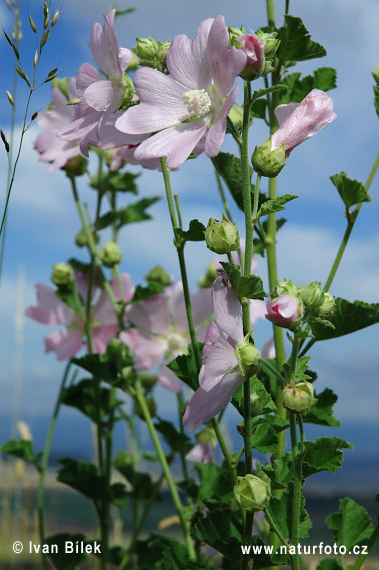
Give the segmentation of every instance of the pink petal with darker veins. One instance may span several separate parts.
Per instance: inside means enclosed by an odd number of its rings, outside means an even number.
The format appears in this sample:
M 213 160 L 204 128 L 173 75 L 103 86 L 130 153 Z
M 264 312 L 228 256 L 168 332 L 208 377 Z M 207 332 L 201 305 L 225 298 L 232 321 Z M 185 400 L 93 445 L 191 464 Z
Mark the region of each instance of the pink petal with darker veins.
M 25 315 L 40 323 L 50 325 L 64 325 L 70 323 L 74 317 L 74 312 L 55 295 L 55 291 L 50 287 L 43 284 L 35 284 L 37 299 L 37 307 L 30 306 L 25 311 Z
M 234 290 L 229 281 L 224 286 L 223 279 L 220 275 L 216 279 L 212 287 L 212 294 L 214 310 L 217 323 L 227 335 L 236 341 L 242 341 L 244 337 L 243 332 L 242 309 L 241 304 Z
M 66 328 L 59 331 L 56 331 L 47 336 L 44 340 L 45 348 L 45 352 L 55 351 L 58 361 L 63 361 L 71 358 L 82 348 L 82 337 L 83 331 L 79 328 Z

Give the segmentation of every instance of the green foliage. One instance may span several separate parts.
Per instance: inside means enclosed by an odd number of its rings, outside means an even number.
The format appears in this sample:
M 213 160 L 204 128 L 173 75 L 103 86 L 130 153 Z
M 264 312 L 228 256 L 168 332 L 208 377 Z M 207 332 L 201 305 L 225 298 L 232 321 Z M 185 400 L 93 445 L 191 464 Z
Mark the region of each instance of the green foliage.
M 231 283 L 235 291 L 240 298 L 259 299 L 263 300 L 267 295 L 263 287 L 263 281 L 259 276 L 253 275 L 246 277 L 241 275 L 240 267 L 237 265 L 225 262 L 220 262 Z
M 293 65 L 297 62 L 322 57 L 326 55 L 326 49 L 316 42 L 312 41 L 308 31 L 300 18 L 289 15 L 285 15 L 285 25 L 278 30 L 278 38 L 281 42 L 277 51 L 276 55 L 282 65 L 289 67 Z
M 119 385 L 117 378 L 117 371 L 113 363 L 109 361 L 107 354 L 100 355 L 98 354 L 88 354 L 79 358 L 73 358 L 72 362 L 93 375 L 95 379 L 100 379 L 112 385 Z M 121 383 L 120 387 L 123 387 Z
M 292 73 L 285 76 L 282 81 L 287 87 L 287 91 L 280 92 L 279 100 L 279 104 L 287 104 L 291 102 L 298 103 L 302 101 L 312 90 L 316 88 L 321 90 L 326 91 L 336 88 L 336 80 L 337 74 L 335 69 L 327 67 L 323 67 L 316 70 L 313 75 L 307 76 L 301 79 L 301 73 L 299 72 Z
M 316 570 L 342 570 L 342 568 L 338 561 L 335 559 L 323 559 L 317 566 Z
M 349 179 L 344 171 L 339 174 L 335 174 L 329 178 L 337 189 L 347 209 L 356 204 L 363 202 L 370 202 L 371 198 L 367 192 L 364 185 L 360 182 L 356 180 Z
M 181 355 L 171 361 L 167 364 L 168 368 L 173 371 L 176 376 L 191 388 L 196 391 L 199 386 L 198 377 L 199 372 L 197 368 L 192 346 L 189 344 L 189 354 L 185 355 Z M 199 347 L 200 353 L 203 345 L 199 343 Z
M 77 542 L 84 543 L 84 549 L 85 547 L 85 535 L 78 533 L 73 534 L 69 533 L 57 533 L 59 534 L 52 535 L 44 539 L 44 544 L 48 545 L 50 552 L 48 556 L 56 570 L 74 570 L 81 564 L 87 560 L 87 555 L 81 552 L 75 553 L 75 547 Z M 70 553 L 65 553 L 65 546 L 67 542 L 73 542 L 74 552 Z M 57 545 L 57 553 L 51 551 L 53 550 L 52 545 Z
M 128 494 L 123 483 L 117 483 L 107 486 L 105 477 L 98 475 L 96 467 L 89 463 L 69 458 L 60 459 L 62 466 L 58 472 L 57 480 L 69 486 L 89 498 L 95 501 L 108 501 L 120 507 L 125 507 L 128 501 Z
M 231 154 L 223 152 L 220 152 L 217 156 L 212 159 L 212 161 L 218 174 L 222 177 L 231 195 L 239 208 L 244 211 L 242 178 L 241 173 L 241 159 Z M 253 172 L 253 168 L 249 168 L 250 178 L 251 178 Z M 254 185 L 251 184 L 251 192 L 254 193 Z
M 175 235 L 177 244 L 182 246 L 188 241 L 205 241 L 204 233 L 206 228 L 198 219 L 192 219 L 189 224 L 189 229 L 185 231 L 180 228 L 175 228 Z
M 110 396 L 110 389 L 103 387 L 99 387 L 99 395 L 98 402 L 95 394 L 94 379 L 84 379 L 77 384 L 69 386 L 62 391 L 61 402 L 66 405 L 73 407 L 79 410 L 93 421 L 96 423 L 97 419 L 104 420 L 109 414 L 113 410 L 118 407 L 121 403 L 119 400 L 111 401 Z
M 321 425 L 325 425 L 333 427 L 340 427 L 340 421 L 333 416 L 333 406 L 338 398 L 331 389 L 327 388 L 319 394 L 315 393 L 316 403 L 309 412 L 303 415 L 303 421 L 306 422 Z
M 262 217 L 285 209 L 283 205 L 284 204 L 299 197 L 295 195 L 287 194 L 280 196 L 273 200 L 267 199 L 263 202 L 259 209 L 257 213 L 257 217 Z
M 187 570 L 188 551 L 185 546 L 175 539 L 164 537 L 155 537 L 154 535 L 145 541 L 138 541 L 136 550 L 138 557 L 138 570 Z
M 293 501 L 293 484 L 290 483 L 287 490 L 281 494 L 280 498 L 272 497 L 268 509 L 283 536 L 287 537 L 291 537 L 292 533 Z M 305 499 L 302 497 L 300 514 L 299 537 L 305 539 L 308 535 L 308 530 L 313 526 L 309 518 L 308 514 L 304 508 Z
M 130 496 L 139 501 L 163 501 L 162 495 L 159 492 L 157 484 L 153 482 L 150 474 L 136 471 L 134 467 L 131 455 L 126 450 L 119 450 L 116 455 L 114 462 L 115 468 L 121 473 L 131 486 L 131 490 L 129 492 Z
M 180 452 L 184 449 L 187 453 L 191 447 L 190 438 L 184 433 L 179 432 L 174 425 L 170 422 L 158 418 L 154 424 L 156 429 L 162 434 L 163 438 L 173 452 Z
M 100 180 L 96 175 L 91 179 L 90 186 L 93 188 L 103 192 L 109 191 L 115 194 L 118 192 L 130 192 L 138 195 L 138 189 L 135 181 L 139 176 L 139 174 L 133 174 L 129 172 L 120 172 L 112 171 L 106 174 L 102 173 Z
M 118 231 L 123 225 L 152 219 L 152 216 L 146 212 L 147 208 L 148 208 L 161 198 L 157 195 L 152 197 L 144 198 L 122 209 L 116 210 L 111 210 L 111 211 L 98 218 L 97 229 L 100 230 L 112 225 L 114 225 Z
M 350 498 L 340 499 L 339 511 L 330 515 L 326 520 L 329 527 L 333 534 L 335 543 L 339 546 L 345 546 L 348 552 L 353 546 L 365 543 L 370 537 L 373 530 L 373 526 L 366 510 Z
M 267 414 L 276 411 L 276 407 L 270 395 L 267 391 L 262 382 L 254 376 L 251 380 L 251 388 L 250 395 L 252 411 L 252 416 L 263 414 Z M 242 416 L 244 415 L 243 400 L 243 386 L 241 385 L 233 395 L 232 402 L 233 406 L 237 409 Z
M 359 301 L 350 302 L 341 298 L 335 298 L 336 305 L 334 311 L 327 319 L 333 324 L 334 328 L 325 327 L 318 323 L 314 322 L 311 323 L 312 333 L 317 341 L 335 338 L 352 333 L 379 322 L 379 303 L 373 303 L 371 304 Z
M 143 286 L 139 285 L 136 286 L 133 298 L 131 302 L 134 303 L 142 302 L 154 295 L 161 293 L 163 293 L 165 289 L 164 286 L 159 283 L 155 282 L 150 282 L 147 286 Z
M 352 449 L 353 445 L 344 440 L 337 437 L 322 437 L 317 439 L 313 442 L 309 441 L 304 441 L 303 461 L 302 465 L 303 467 L 302 471 L 305 478 L 313 474 L 326 470 L 326 471 L 335 472 L 337 468 L 342 466 L 343 453 L 339 449 Z
M 9 441 L 2 445 L 0 449 L 1 453 L 4 453 L 21 459 L 27 462 L 35 464 L 38 468 L 38 462 L 42 454 L 41 453 L 35 454 L 33 450 L 33 445 L 32 441 L 28 440 L 7 440 Z

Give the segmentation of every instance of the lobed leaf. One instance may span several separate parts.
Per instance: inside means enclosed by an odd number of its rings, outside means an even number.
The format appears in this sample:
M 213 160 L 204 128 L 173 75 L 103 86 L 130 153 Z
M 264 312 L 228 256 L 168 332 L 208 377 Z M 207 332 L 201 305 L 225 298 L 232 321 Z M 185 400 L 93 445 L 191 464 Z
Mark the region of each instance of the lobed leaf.
M 379 322 L 379 303 L 374 303 L 370 304 L 358 300 L 351 302 L 341 298 L 335 298 L 336 305 L 334 311 L 328 318 L 334 327 L 334 329 L 322 326 L 321 324 L 314 322 L 311 323 L 311 329 L 316 341 L 335 338 L 349 334 L 370 326 Z

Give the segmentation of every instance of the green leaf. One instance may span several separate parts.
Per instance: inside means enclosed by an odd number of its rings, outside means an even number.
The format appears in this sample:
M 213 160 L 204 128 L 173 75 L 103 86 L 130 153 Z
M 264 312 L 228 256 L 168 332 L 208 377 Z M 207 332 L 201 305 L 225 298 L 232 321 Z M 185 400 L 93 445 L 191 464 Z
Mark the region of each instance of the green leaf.
M 179 432 L 174 425 L 170 422 L 158 418 L 154 423 L 155 427 L 162 435 L 164 440 L 170 447 L 172 451 L 176 452 L 180 452 L 184 449 L 187 453 L 192 446 L 190 438 L 184 433 Z
M 254 417 L 261 414 L 268 414 L 276 411 L 276 407 L 270 395 L 261 381 L 254 376 L 251 380 L 251 388 L 250 395 L 252 411 L 252 416 Z M 243 385 L 241 385 L 233 395 L 232 403 L 242 416 L 244 416 L 243 397 Z M 272 415 L 268 421 L 271 421 Z M 260 421 L 264 421 L 262 417 Z
M 134 294 L 133 298 L 131 302 L 134 303 L 143 302 L 148 298 L 159 293 L 163 293 L 165 289 L 164 286 L 159 283 L 155 282 L 151 282 L 146 286 L 137 285 Z
M 298 61 L 302 61 L 325 56 L 326 52 L 325 48 L 316 42 L 312 41 L 308 31 L 300 18 L 289 15 L 285 15 L 285 25 L 278 30 L 278 38 L 281 42 L 276 54 L 282 64 L 288 67 L 295 64 Z
M 98 402 L 95 396 L 94 379 L 85 379 L 76 384 L 64 389 L 62 393 L 61 400 L 63 404 L 76 408 L 96 423 L 99 412 L 101 421 L 109 414 L 111 410 L 117 407 L 121 402 L 117 400 L 111 404 L 110 395 L 110 390 L 107 388 L 99 387 L 99 396 L 100 408 L 98 411 Z
M 98 475 L 96 467 L 89 463 L 69 458 L 60 460 L 62 467 L 58 472 L 57 480 L 69 486 L 89 498 L 96 501 L 108 501 L 118 506 L 122 507 L 126 506 L 128 499 L 128 494 L 122 483 L 113 483 L 108 490 L 105 477 Z
M 310 372 L 308 368 L 308 364 L 310 360 L 310 356 L 303 356 L 297 358 L 296 363 L 295 374 L 296 382 L 303 381 L 308 381 L 312 378 Z M 291 381 L 290 374 L 290 367 L 288 363 L 283 364 L 283 370 L 284 374 L 288 381 Z
M 332 314 L 327 319 L 334 325 L 334 329 L 329 328 L 316 323 L 311 323 L 312 333 L 317 341 L 335 338 L 352 333 L 379 322 L 379 303 L 374 303 L 370 304 L 360 301 L 350 302 L 341 298 L 335 298 L 336 305 Z
M 73 358 L 72 363 L 89 372 L 95 377 L 105 381 L 112 385 L 115 380 L 115 371 L 114 366 L 110 363 L 106 354 L 101 355 L 97 354 L 88 354 L 84 356 L 79 358 Z
M 53 565 L 56 570 L 75 570 L 78 566 L 86 561 L 87 557 L 85 553 L 75 552 L 76 543 L 84 543 L 84 550 L 85 548 L 85 536 L 80 533 L 71 534 L 69 533 L 57 533 L 59 534 L 52 535 L 44 539 L 44 545 L 48 545 L 50 553 L 48 555 Z M 74 552 L 65 552 L 66 543 L 67 544 L 71 542 L 72 544 Z
M 200 482 L 198 489 L 197 501 L 207 500 L 222 501 L 229 501 L 233 496 L 233 488 L 234 484 L 229 467 L 224 464 L 220 467 L 219 467 L 212 463 L 201 464 L 197 462 L 196 467 Z
M 323 559 L 317 566 L 316 570 L 342 570 L 342 568 L 337 560 L 333 559 Z
M 131 192 L 138 195 L 138 189 L 135 181 L 139 176 L 139 174 L 133 174 L 129 172 L 110 172 L 106 175 L 102 174 L 101 177 L 94 176 L 91 180 L 90 186 L 102 192 L 111 191 L 112 193 L 123 192 Z
M 130 484 L 132 488 L 130 494 L 133 498 L 139 501 L 161 501 L 163 500 L 156 484 L 152 480 L 150 474 L 136 471 L 133 466 L 130 453 L 123 450 L 119 450 L 116 455 L 114 462 L 115 467 L 124 477 Z
M 291 102 L 299 103 L 315 88 L 319 89 L 323 91 L 327 91 L 336 87 L 336 79 L 337 75 L 335 69 L 327 67 L 323 67 L 316 70 L 313 75 L 310 75 L 300 79 L 301 75 L 299 72 L 286 75 L 283 79 L 283 83 L 287 85 L 288 88 L 286 92 L 282 92 L 279 97 L 279 104 L 287 104 Z
M 193 351 L 192 345 L 188 345 L 189 354 L 185 355 L 181 355 L 171 361 L 167 364 L 168 368 L 173 371 L 175 375 L 192 389 L 196 391 L 199 386 L 198 375 L 198 371 Z M 199 343 L 199 349 L 201 353 L 202 347 L 203 345 Z
M 267 199 L 261 206 L 258 211 L 257 216 L 260 217 L 274 213 L 285 209 L 283 205 L 284 204 L 299 197 L 295 195 L 287 194 L 280 196 L 273 200 Z
M 293 485 L 292 483 L 288 486 L 288 490 L 281 494 L 280 498 L 275 497 L 271 497 L 269 505 L 269 510 L 279 529 L 285 537 L 290 537 L 292 534 L 293 502 L 292 504 L 293 496 Z M 306 538 L 308 535 L 308 530 L 313 526 L 304 507 L 305 500 L 302 496 L 301 502 L 299 533 L 299 538 Z
M 339 174 L 335 174 L 329 178 L 337 189 L 347 209 L 348 209 L 353 205 L 364 202 L 370 202 L 371 198 L 367 192 L 364 185 L 360 182 L 356 180 L 349 179 L 344 171 Z
M 361 544 L 369 539 L 373 530 L 373 526 L 366 510 L 350 498 L 340 499 L 339 511 L 331 515 L 325 520 L 333 534 L 335 543 L 339 546 L 345 546 L 348 552 L 353 546 Z
M 164 537 L 160 537 L 153 540 L 148 541 L 147 545 L 150 564 L 150 568 L 156 570 L 186 570 L 187 566 L 188 554 L 187 548 L 181 543 L 175 539 Z
M 265 293 L 262 279 L 258 276 L 254 275 L 251 275 L 247 277 L 241 276 L 239 280 L 238 289 L 237 293 L 241 298 L 244 297 L 251 299 L 258 299 L 263 300 L 267 295 L 266 291 Z
M 115 223 L 117 228 L 118 229 L 127 224 L 153 219 L 152 216 L 145 211 L 145 210 L 161 198 L 158 195 L 153 197 L 144 198 L 122 209 L 110 211 L 99 218 L 97 228 L 100 230 L 105 228 Z
M 28 440 L 10 440 L 4 444 L 0 448 L 1 452 L 21 459 L 25 461 L 36 465 L 42 453 L 34 454 L 32 441 Z
M 311 411 L 304 415 L 302 419 L 306 422 L 321 425 L 325 425 L 333 427 L 340 427 L 340 421 L 333 416 L 333 406 L 338 398 L 331 389 L 327 388 L 319 394 L 315 394 L 316 402 L 315 406 L 312 407 Z
M 191 535 L 194 539 L 205 543 L 219 551 L 228 558 L 239 561 L 241 553 L 241 543 L 243 543 L 243 528 L 241 519 L 239 515 L 239 511 L 232 511 L 229 505 L 225 504 L 224 508 L 209 509 L 205 516 L 200 513 L 196 514 L 193 520 L 191 531 Z M 208 503 L 208 508 L 213 506 Z
M 252 101 L 255 101 L 271 93 L 282 91 L 286 91 L 288 87 L 287 86 L 286 84 L 277 84 L 272 86 L 258 90 L 253 92 Z
M 303 476 L 306 478 L 313 474 L 326 470 L 326 471 L 335 472 L 338 468 L 342 466 L 343 453 L 337 450 L 344 449 L 352 449 L 353 445 L 344 440 L 337 437 L 322 437 L 317 439 L 313 442 L 307 441 L 304 442 L 303 463 Z
M 175 235 L 179 243 L 183 244 L 188 241 L 205 241 L 204 233 L 206 229 L 204 225 L 196 219 L 192 219 L 189 224 L 189 230 L 185 231 L 179 228 L 175 228 Z
M 241 160 L 232 154 L 221 152 L 211 160 L 212 161 L 218 173 L 223 179 L 226 185 L 237 205 L 244 212 L 243 189 L 241 171 Z M 249 167 L 249 175 L 251 179 L 253 169 Z M 251 192 L 254 193 L 254 185 L 251 185 Z
M 293 479 L 293 458 L 292 453 L 289 452 L 280 458 L 279 458 L 274 461 L 274 469 L 277 482 L 281 485 L 286 487 Z
M 374 93 L 374 105 L 377 116 L 379 117 L 379 87 L 378 85 L 374 85 L 373 87 Z

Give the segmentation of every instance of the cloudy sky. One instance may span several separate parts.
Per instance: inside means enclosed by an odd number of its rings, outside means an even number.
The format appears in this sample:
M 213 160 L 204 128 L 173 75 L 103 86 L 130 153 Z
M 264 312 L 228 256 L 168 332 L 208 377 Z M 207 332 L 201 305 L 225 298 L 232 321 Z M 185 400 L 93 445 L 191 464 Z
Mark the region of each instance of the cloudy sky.
M 285 213 L 288 223 L 281 231 L 278 252 L 279 278 L 290 278 L 299 285 L 315 280 L 325 281 L 345 228 L 342 202 L 328 177 L 343 170 L 352 178 L 365 182 L 379 148 L 378 121 L 374 110 L 371 73 L 379 62 L 379 42 L 377 32 L 379 5 L 376 0 L 363 0 L 359 3 L 343 0 L 318 0 L 311 2 L 291 0 L 290 13 L 301 17 L 313 38 L 327 48 L 327 57 L 301 64 L 298 68 L 304 76 L 321 66 L 336 67 L 338 74 L 338 88 L 332 92 L 337 118 L 330 127 L 294 151 L 279 179 L 279 192 L 299 195 L 300 199 L 290 203 Z M 30 420 L 52 408 L 63 367 L 55 361 L 54 354 L 44 355 L 42 339 L 50 330 L 33 322 L 19 320 L 15 329 L 15 315 L 34 302 L 34 282 L 48 283 L 52 263 L 83 255 L 73 244 L 73 236 L 80 228 L 67 182 L 61 172 L 47 172 L 47 166 L 39 162 L 32 145 L 40 130 L 36 124 L 27 132 L 11 200 L 8 223 L 5 258 L 0 297 L 0 345 L 2 402 L 13 402 Z M 355 335 L 317 345 L 313 349 L 312 368 L 319 370 L 319 390 L 329 385 L 340 395 L 336 414 L 343 420 L 377 422 L 378 373 L 377 352 L 379 329 L 378 325 Z M 135 0 L 135 12 L 116 21 L 116 32 L 121 46 L 133 48 L 137 36 L 166 40 L 181 32 L 192 38 L 202 19 L 223 14 L 227 24 L 255 30 L 266 24 L 265 2 L 261 0 L 241 2 L 237 11 L 235 2 L 220 0 L 195 0 L 179 3 L 175 0 Z M 336 296 L 378 303 L 379 181 L 377 176 L 371 188 L 373 202 L 363 207 L 332 290 Z M 92 60 L 89 43 L 92 24 L 103 21 L 103 14 L 109 6 L 101 0 L 64 0 L 60 19 L 47 43 L 39 77 L 58 65 L 61 76 L 74 76 L 81 63 Z M 127 227 L 120 236 L 124 257 L 122 270 L 130 272 L 136 284 L 158 261 L 179 279 L 179 272 L 164 199 L 152 209 L 155 221 Z M 205 156 L 184 165 L 172 177 L 173 190 L 179 194 L 185 221 L 198 217 L 205 224 L 210 216 L 220 218 L 222 212 L 211 165 Z M 6 133 L 9 128 L 10 109 L 4 89 L 12 90 L 12 50 L 2 36 L 0 42 L 0 125 Z M 42 0 L 28 0 L 23 9 L 23 38 L 20 48 L 21 60 L 26 72 L 31 75 L 34 50 L 33 35 L 27 25 L 27 10 L 40 25 Z M 189 245 L 186 257 L 193 289 L 212 255 L 201 244 Z M 144 171 L 139 179 L 140 195 L 164 195 L 160 173 Z M 44 85 L 33 95 L 31 110 L 42 110 L 50 101 L 50 87 Z M 6 155 L 0 148 L 1 200 L 5 199 Z M 268 133 L 258 123 L 251 133 L 251 146 L 264 141 Z M 1 2 L 0 19 L 8 32 L 12 24 L 11 16 Z M 20 84 L 17 110 L 21 118 L 26 95 Z M 92 205 L 94 192 L 83 186 L 81 192 L 82 198 Z M 262 344 L 271 333 L 268 326 L 260 325 L 258 331 Z M 236 153 L 233 141 L 226 137 L 223 150 Z M 260 273 L 266 280 L 265 259 L 260 260 Z M 22 340 L 22 356 L 15 339 L 17 334 Z M 281 25 L 283 16 L 278 8 L 277 25 Z M 241 215 L 233 208 L 236 219 L 242 223 Z M 119 1 L 119 9 L 127 8 L 129 4 Z M 52 12 L 61 5 L 52 1 Z M 14 390 L 14 374 L 20 379 Z

